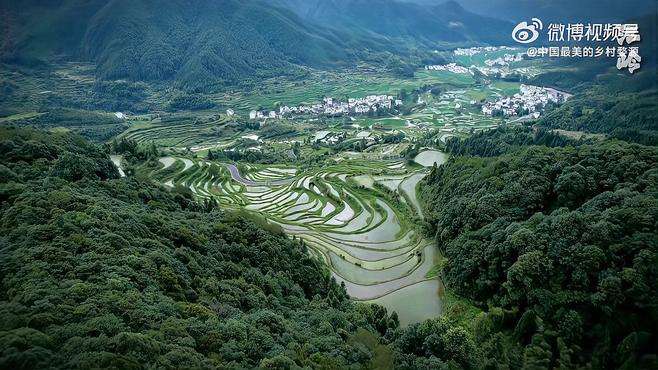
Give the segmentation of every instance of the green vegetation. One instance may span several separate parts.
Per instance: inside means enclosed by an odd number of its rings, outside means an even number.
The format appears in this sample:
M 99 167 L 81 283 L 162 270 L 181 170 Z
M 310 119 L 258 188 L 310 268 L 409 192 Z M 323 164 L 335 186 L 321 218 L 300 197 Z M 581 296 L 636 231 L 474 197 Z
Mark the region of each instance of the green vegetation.
M 38 68 L 47 66 L 54 59 L 69 62 L 93 62 L 95 76 L 106 81 L 123 80 L 163 83 L 191 92 L 218 91 L 227 86 L 242 86 L 253 85 L 267 78 L 285 76 L 302 77 L 308 73 L 308 68 L 352 67 L 362 62 L 383 67 L 397 77 L 413 77 L 415 70 L 424 64 L 444 62 L 443 53 L 431 53 L 432 48 L 444 48 L 450 45 L 471 45 L 476 42 L 501 43 L 509 40 L 490 30 L 509 27 L 507 23 L 467 12 L 454 2 L 428 8 L 402 2 L 374 0 L 306 3 L 282 0 L 259 1 L 251 0 L 200 1 L 191 6 L 186 1 L 92 1 L 72 0 L 50 3 L 34 0 L 28 0 L 18 4 L 10 3 L 2 8 L 6 36 L 0 49 L 0 62 Z M 12 85 L 2 84 L 1 90 L 12 90 Z
M 612 137 L 628 141 L 654 146 L 658 145 L 658 111 L 655 106 L 658 98 L 654 69 L 642 72 L 632 77 L 633 83 L 626 81 L 630 77 L 613 75 L 601 80 L 596 84 L 583 90 L 564 105 L 552 111 L 540 120 L 538 124 L 548 128 L 556 128 L 568 130 L 608 134 Z
M 80 56 L 96 62 L 98 77 L 115 80 L 125 78 L 144 81 L 172 81 L 187 90 L 206 90 L 214 85 L 235 84 L 243 79 L 299 73 L 299 65 L 320 66 L 343 63 L 351 59 L 349 53 L 338 37 L 317 31 L 290 14 L 257 1 L 201 1 L 190 7 L 183 1 L 94 2 L 74 1 L 45 5 L 33 0 L 8 8 L 13 48 L 3 52 L 2 59 L 25 64 L 29 61 L 47 60 L 54 55 L 65 55 L 70 61 L 80 61 Z M 43 11 L 39 27 L 25 27 L 37 19 L 24 19 L 25 15 L 31 16 Z M 61 29 L 60 23 L 76 28 L 75 32 Z
M 214 202 L 196 202 L 188 191 L 168 191 L 138 177 L 119 180 L 116 168 L 99 148 L 71 134 L 6 128 L 0 130 L 1 266 L 3 279 L 0 300 L 0 367 L 16 369 L 49 368 L 190 368 L 240 368 L 260 366 L 266 368 L 388 368 L 420 365 L 473 364 L 472 337 L 446 318 L 399 329 L 398 318 L 379 305 L 353 303 L 330 276 L 324 264 L 309 255 L 304 242 L 288 239 L 266 224 L 265 219 L 219 209 Z M 115 143 L 114 148 L 128 154 L 138 150 L 126 141 Z M 442 332 L 438 338 L 423 339 L 433 329 Z M 415 357 L 422 351 L 438 358 Z M 414 347 L 420 339 L 426 350 Z
M 492 157 L 511 152 L 528 145 L 539 145 L 551 147 L 559 147 L 580 145 L 592 141 L 591 139 L 581 138 L 577 140 L 561 134 L 544 129 L 538 128 L 534 130 L 527 127 L 518 126 L 516 127 L 501 127 L 488 131 L 482 131 L 462 139 L 455 137 L 448 138 L 446 141 L 446 151 L 456 156 L 473 156 Z
M 2 256 L 0 263 L 3 278 L 0 299 L 0 368 L 79 368 L 102 367 L 134 368 L 149 366 L 172 368 L 226 366 L 234 368 L 297 362 L 299 366 L 332 367 L 368 363 L 372 354 L 350 336 L 360 327 L 375 332 L 369 318 L 370 307 L 350 304 L 344 291 L 331 280 L 324 265 L 308 256 L 304 244 L 262 230 L 246 218 L 199 204 L 182 194 L 169 193 L 147 181 L 119 181 L 114 166 L 99 149 L 67 134 L 51 134 L 11 129 L 0 130 L 2 209 Z
M 435 228 L 437 242 L 448 261 L 444 269 L 444 281 L 449 289 L 483 307 L 488 307 L 486 318 L 475 326 L 474 332 L 486 358 L 500 366 L 576 367 L 589 366 L 596 368 L 650 368 L 656 365 L 658 318 L 656 314 L 658 279 L 658 170 L 658 151 L 654 148 L 609 141 L 594 145 L 560 148 L 532 146 L 510 151 L 506 142 L 501 143 L 502 149 L 492 148 L 487 133 L 452 147 L 455 152 L 489 156 L 495 152 L 510 152 L 495 158 L 457 157 L 431 172 L 422 183 L 421 197 L 427 221 Z M 493 141 L 501 137 L 501 130 L 489 133 Z
M 201 110 L 213 108 L 215 104 L 207 98 L 201 95 L 195 94 L 186 94 L 182 93 L 172 97 L 168 104 L 168 110 L 173 111 L 185 110 L 190 111 Z
M 658 368 L 658 119 L 655 62 L 646 55 L 641 70 L 630 76 L 595 58 L 527 59 L 504 62 L 523 50 L 501 47 L 454 53 L 446 48 L 507 42 L 512 25 L 469 13 L 454 2 L 422 6 L 387 0 L 211 0 L 133 1 L 30 0 L 0 5 L 3 34 L 0 56 L 0 369 L 74 368 L 479 369 Z M 521 83 L 553 87 L 573 93 L 565 104 L 540 107 L 541 118 L 483 114 L 482 106 L 519 93 Z M 280 116 L 268 112 L 284 106 L 312 105 L 329 96 L 338 101 L 384 94 L 401 102 L 360 107 L 359 113 L 343 114 L 331 107 Z M 422 66 L 451 62 L 471 69 L 436 70 Z M 642 20 L 643 51 L 656 24 Z M 269 118 L 247 119 L 250 110 L 264 111 Z
M 409 171 L 402 161 L 371 161 L 351 160 L 349 164 L 325 162 L 323 166 L 309 165 L 303 172 L 279 165 L 252 164 L 243 160 L 252 152 L 254 156 L 260 152 L 246 150 L 237 166 L 224 162 L 233 159 L 235 151 L 217 152 L 209 149 L 207 159 L 190 159 L 183 157 L 163 157 L 155 162 L 142 159 L 131 161 L 135 165 L 127 171 L 156 180 L 170 188 L 184 189 L 198 198 L 227 207 L 251 212 L 281 227 L 286 233 L 304 240 L 312 253 L 328 265 L 337 280 L 344 284 L 351 297 L 358 300 L 372 300 L 428 279 L 425 275 L 433 265 L 435 252 L 422 237 L 412 221 L 415 210 L 406 204 L 415 201 L 415 187 L 408 189 L 403 186 L 407 178 L 415 177 L 417 182 L 425 174 Z M 428 302 L 439 300 L 433 293 L 422 298 Z M 398 180 L 393 189 L 385 187 L 383 183 Z M 124 158 L 131 159 L 139 156 L 124 154 Z M 369 173 L 366 180 L 356 174 Z

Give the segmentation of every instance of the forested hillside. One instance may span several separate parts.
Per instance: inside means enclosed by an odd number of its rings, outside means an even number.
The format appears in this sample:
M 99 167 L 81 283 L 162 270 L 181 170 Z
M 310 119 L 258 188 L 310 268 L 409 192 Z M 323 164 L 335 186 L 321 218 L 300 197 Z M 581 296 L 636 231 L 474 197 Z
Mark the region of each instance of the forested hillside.
M 352 337 L 358 327 L 376 333 L 397 327 L 397 321 L 375 307 L 350 304 L 343 289 L 330 280 L 326 266 L 308 256 L 304 246 L 279 234 L 265 230 L 245 218 L 218 210 L 153 186 L 147 180 L 117 180 L 118 174 L 106 155 L 96 147 L 72 136 L 2 128 L 0 132 L 0 198 L 1 202 L 0 245 L 0 368 L 141 368 L 150 366 L 161 368 L 226 366 L 236 368 L 288 366 L 294 361 L 301 366 L 330 367 L 368 364 L 373 352 Z
M 658 111 L 655 106 L 658 99 L 658 87 L 652 78 L 655 74 L 655 68 L 635 77 L 631 83 L 612 78 L 603 79 L 589 87 L 583 89 L 565 104 L 551 111 L 537 123 L 544 127 L 606 134 L 619 139 L 649 145 L 658 145 Z
M 141 178 L 120 178 L 103 150 L 72 135 L 4 127 L 0 132 L 0 229 L 0 323 L 0 368 L 71 368 L 212 367 L 336 368 L 355 367 L 416 369 L 510 367 L 650 368 L 656 365 L 658 257 L 658 154 L 655 148 L 612 141 L 567 144 L 547 135 L 527 138 L 527 131 L 490 131 L 506 143 L 496 157 L 461 156 L 432 171 L 420 186 L 426 217 L 447 260 L 441 273 L 449 289 L 484 312 L 452 303 L 442 317 L 399 329 L 397 316 L 379 306 L 352 303 L 321 262 L 310 257 L 301 241 L 288 239 L 275 228 L 256 219 L 218 209 L 213 202 L 194 202 L 189 191 L 167 190 Z M 489 140 L 481 138 L 451 145 L 462 154 L 492 155 L 474 147 Z
M 658 338 L 658 151 L 654 148 L 612 141 L 597 144 L 558 148 L 523 146 L 497 157 L 457 157 L 433 171 L 421 184 L 421 193 L 427 217 L 439 246 L 448 260 L 444 270 L 445 283 L 451 289 L 489 311 L 489 319 L 476 325 L 475 334 L 483 344 L 485 358 L 501 365 L 522 359 L 524 365 L 539 368 L 589 366 L 596 368 L 655 368 Z M 459 149 L 459 143 L 453 143 L 453 149 L 478 155 L 487 154 L 487 149 L 475 150 L 476 140 Z M 488 141 L 480 139 L 486 149 Z
M 475 42 L 507 42 L 508 38 L 498 31 L 508 28 L 507 23 L 469 13 L 454 3 L 429 7 L 379 0 L 359 0 L 301 3 L 287 0 L 204 0 L 191 3 L 185 0 L 149 1 L 97 0 L 93 1 L 65 0 L 50 2 L 30 0 L 23 2 L 4 2 L 0 5 L 4 34 L 0 42 L 0 62 L 34 66 L 50 64 L 54 61 L 89 61 L 97 64 L 97 77 L 110 80 L 125 79 L 156 82 L 174 82 L 177 87 L 195 91 L 207 91 L 218 86 L 243 84 L 250 80 L 303 73 L 302 67 L 329 68 L 354 65 L 360 60 L 382 60 L 382 56 L 420 54 L 429 56 L 430 50 L 424 48 L 445 45 L 463 45 Z
M 575 139 L 541 128 L 534 128 L 523 126 L 516 127 L 500 127 L 487 131 L 481 131 L 465 138 L 451 137 L 446 142 L 446 151 L 451 154 L 457 156 L 471 156 L 492 157 L 515 151 L 524 146 L 533 145 L 538 145 L 550 147 L 563 147 L 569 145 L 576 145 L 591 141 L 591 139 L 583 138 Z
M 354 57 L 339 38 L 329 31 L 309 26 L 289 12 L 255 1 L 224 0 L 220 1 L 197 1 L 192 5 L 183 0 L 167 1 L 97 1 L 90 3 L 74 0 L 66 0 L 58 3 L 44 3 L 33 1 L 26 4 L 4 5 L 3 13 L 7 15 L 8 31 L 2 51 L 2 59 L 9 62 L 34 63 L 55 58 L 67 60 L 89 60 L 98 63 L 98 77 L 110 79 L 128 78 L 145 81 L 174 81 L 188 89 L 204 89 L 211 83 L 233 84 L 242 79 L 294 73 L 296 66 L 326 66 L 350 62 Z
M 475 41 L 497 44 L 509 43 L 509 37 L 505 31 L 513 26 L 506 22 L 468 12 L 453 0 L 435 4 L 419 5 L 407 2 L 388 0 L 307 0 L 302 2 L 295 0 L 266 0 L 273 4 L 289 8 L 308 21 L 330 28 L 350 31 L 357 34 L 372 34 L 385 39 L 390 39 L 392 44 L 419 43 L 427 47 L 434 47 L 438 44 L 465 44 Z
M 480 367 L 483 361 L 472 334 L 449 315 L 400 329 L 397 316 L 376 305 L 350 302 L 344 288 L 335 283 L 324 263 L 311 257 L 303 243 L 285 236 L 278 229 L 258 219 L 218 209 L 214 203 L 193 201 L 189 191 L 170 191 L 155 185 L 149 179 L 122 178 L 102 149 L 70 134 L 3 127 L 0 132 L 0 369 L 91 368 L 339 368 L 435 368 Z

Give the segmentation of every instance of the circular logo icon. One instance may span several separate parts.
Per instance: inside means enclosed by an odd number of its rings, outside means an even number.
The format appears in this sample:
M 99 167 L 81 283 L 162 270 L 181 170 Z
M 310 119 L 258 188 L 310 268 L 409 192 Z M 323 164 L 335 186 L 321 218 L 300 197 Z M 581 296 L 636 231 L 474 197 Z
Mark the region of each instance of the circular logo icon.
M 525 21 L 520 23 L 513 29 L 512 34 L 512 38 L 517 42 L 525 44 L 530 43 L 536 40 L 539 36 L 539 30 L 543 29 L 543 24 L 540 19 L 536 18 L 532 18 L 531 24 Z
M 537 48 L 533 47 L 528 48 L 528 49 L 526 54 L 530 57 L 536 57 L 538 53 L 538 52 Z

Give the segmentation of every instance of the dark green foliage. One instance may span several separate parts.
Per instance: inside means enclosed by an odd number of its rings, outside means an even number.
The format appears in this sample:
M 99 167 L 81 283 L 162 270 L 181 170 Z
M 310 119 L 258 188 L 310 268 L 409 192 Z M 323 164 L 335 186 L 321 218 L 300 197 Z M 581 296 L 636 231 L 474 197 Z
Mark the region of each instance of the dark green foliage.
M 259 132 L 260 136 L 265 139 L 282 138 L 293 136 L 298 132 L 295 126 L 289 124 L 275 123 L 271 123 L 266 126 L 262 127 Z
M 500 127 L 490 131 L 484 131 L 476 133 L 464 139 L 456 137 L 449 138 L 446 142 L 446 151 L 455 156 L 474 156 L 489 157 L 496 156 L 516 150 L 522 146 L 533 145 L 541 145 L 551 147 L 561 147 L 569 145 L 573 146 L 581 144 L 586 141 L 575 140 L 541 128 L 534 129 L 527 127 Z
M 469 369 L 480 368 L 482 359 L 471 334 L 463 328 L 450 323 L 446 318 L 428 320 L 422 323 L 416 324 L 394 334 L 393 346 L 396 350 L 395 354 L 398 367 L 404 369 L 430 369 L 455 367 Z
M 172 97 L 168 104 L 168 111 L 191 110 L 200 110 L 213 108 L 215 105 L 214 103 L 204 96 L 199 94 L 191 94 L 181 93 Z
M 367 366 L 373 354 L 360 343 L 349 339 L 358 327 L 381 333 L 397 327 L 397 321 L 388 317 L 386 310 L 373 306 L 361 306 L 351 303 L 321 262 L 310 257 L 302 243 L 264 230 L 242 215 L 210 210 L 183 193 L 169 192 L 145 180 L 120 179 L 105 153 L 75 136 L 6 128 L 0 129 L 0 212 L 0 369 L 61 368 L 241 368 L 289 366 L 328 367 Z
M 116 138 L 106 146 L 111 153 L 117 154 L 121 154 L 124 162 L 130 165 L 126 168 L 124 168 L 124 171 L 129 174 L 134 174 L 133 164 L 142 164 L 147 162 L 149 166 L 156 167 L 159 165 L 159 158 L 161 157 L 161 153 L 153 143 L 147 144 L 140 144 L 135 141 L 127 139 L 125 137 L 118 140 Z
M 432 4 L 432 6 L 419 6 L 406 1 L 376 0 L 267 0 L 271 3 L 289 8 L 303 18 L 323 25 L 341 30 L 350 30 L 358 35 L 365 34 L 375 35 L 384 40 L 395 40 L 394 43 L 403 41 L 435 46 L 440 43 L 467 43 L 476 40 L 489 43 L 508 43 L 509 37 L 501 30 L 510 28 L 510 23 L 470 13 L 453 1 Z
M 330 63 L 347 56 L 336 44 L 336 40 L 331 41 L 316 34 L 298 21 L 280 12 L 255 1 L 242 2 L 226 0 L 196 2 L 193 7 L 182 1 L 130 2 L 111 1 L 91 19 L 83 43 L 83 52 L 98 62 L 101 77 L 112 79 L 127 77 L 140 80 L 175 80 L 188 90 L 204 90 L 216 83 L 234 83 L 246 77 L 263 77 L 286 73 L 296 64 L 319 65 Z M 160 16 L 155 18 L 150 15 L 156 13 Z
M 383 135 L 381 139 L 381 142 L 385 144 L 396 144 L 402 142 L 406 135 L 403 131 L 399 131 L 395 133 L 387 134 Z
M 658 155 L 656 148 L 606 141 L 598 144 L 564 148 L 527 147 L 496 158 L 458 157 L 433 170 L 421 186 L 427 221 L 434 226 L 438 243 L 448 260 L 444 273 L 446 284 L 457 293 L 483 306 L 502 307 L 507 313 L 502 320 L 494 320 L 491 312 L 476 328 L 476 334 L 487 352 L 509 364 L 520 361 L 525 367 L 540 368 L 563 366 L 590 365 L 595 368 L 632 368 L 656 366 L 656 349 L 658 345 Z M 478 140 L 469 151 L 486 152 L 489 145 L 487 140 Z M 521 361 L 518 347 L 523 351 Z
M 384 0 L 299 1 L 279 0 L 206 0 L 191 2 L 183 0 L 132 1 L 116 0 L 70 0 L 49 2 L 28 0 L 0 7 L 5 35 L 0 42 L 0 62 L 38 67 L 49 64 L 53 59 L 92 62 L 97 66 L 96 75 L 105 80 L 128 80 L 173 83 L 179 88 L 193 92 L 218 90 L 227 85 L 251 85 L 265 78 L 284 75 L 299 76 L 304 74 L 306 67 L 320 68 L 350 66 L 359 60 L 382 66 L 399 76 L 410 77 L 416 67 L 442 60 L 428 48 L 443 48 L 447 45 L 464 45 L 479 42 L 502 44 L 510 41 L 507 32 L 497 32 L 512 27 L 508 23 L 470 13 L 454 3 L 423 7 L 403 2 Z M 147 108 L 139 101 L 132 101 L 133 96 L 124 102 L 115 101 L 121 110 L 141 111 Z M 4 91 L 12 86 L 0 86 Z M 109 99 L 101 104 L 113 104 Z M 132 109 L 124 108 L 131 103 Z
M 243 80 L 295 73 L 301 66 L 327 66 L 351 61 L 351 53 L 331 31 L 319 32 L 290 13 L 269 6 L 259 1 L 207 0 L 191 3 L 182 0 L 168 1 L 84 1 L 73 0 L 46 4 L 36 1 L 28 1 L 20 7 L 12 6 L 5 9 L 7 17 L 13 21 L 5 23 L 9 29 L 8 44 L 0 52 L 0 59 L 14 63 L 26 64 L 28 60 L 49 60 L 54 54 L 72 60 L 89 59 L 98 65 L 97 75 L 107 80 L 126 79 L 145 81 L 174 81 L 185 90 L 207 90 L 219 84 L 235 84 Z M 39 27 L 28 28 L 24 25 L 39 22 Z M 63 24 L 73 29 L 62 29 Z
M 144 83 L 120 80 L 118 81 L 100 81 L 95 84 L 93 96 L 93 107 L 97 107 L 109 111 L 128 111 L 139 112 L 147 110 L 144 101 L 147 96 L 147 85 Z
M 72 130 L 88 139 L 98 142 L 107 140 L 117 135 L 126 129 L 127 125 L 113 114 L 109 113 L 100 113 L 92 111 L 72 109 L 55 108 L 44 112 L 33 115 L 29 115 L 25 118 L 17 119 L 11 122 L 18 126 L 33 126 L 43 128 L 52 128 L 61 127 Z
M 562 106 L 551 111 L 539 121 L 539 125 L 548 128 L 559 128 L 568 130 L 604 133 L 619 139 L 649 145 L 658 145 L 658 110 L 656 104 L 658 97 L 654 70 L 632 77 L 622 76 L 626 79 L 632 79 L 632 81 L 621 81 L 615 78 L 606 79 L 576 95 Z

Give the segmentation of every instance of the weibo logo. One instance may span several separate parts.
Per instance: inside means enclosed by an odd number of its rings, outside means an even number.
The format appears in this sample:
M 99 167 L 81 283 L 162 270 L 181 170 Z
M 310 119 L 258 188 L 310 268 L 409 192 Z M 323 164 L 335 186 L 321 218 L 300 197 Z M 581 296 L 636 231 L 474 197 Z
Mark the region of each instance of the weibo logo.
M 539 36 L 539 30 L 543 30 L 543 24 L 541 20 L 537 18 L 532 18 L 532 23 L 528 25 L 528 22 L 522 22 L 517 25 L 512 32 L 512 38 L 517 42 L 525 44 L 530 43 L 536 40 Z

